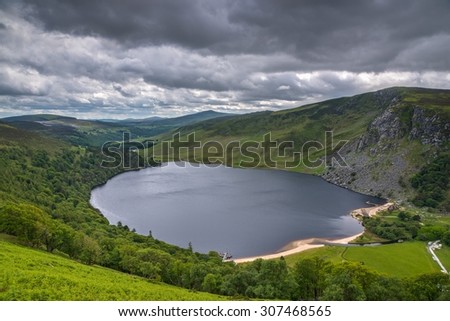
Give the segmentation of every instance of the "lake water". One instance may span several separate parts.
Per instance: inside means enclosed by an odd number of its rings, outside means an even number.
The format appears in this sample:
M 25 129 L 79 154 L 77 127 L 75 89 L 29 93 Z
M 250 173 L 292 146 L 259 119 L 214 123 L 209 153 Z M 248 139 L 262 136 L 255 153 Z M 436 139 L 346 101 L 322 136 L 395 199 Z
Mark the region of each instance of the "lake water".
M 352 209 L 368 206 L 365 202 L 383 203 L 380 199 L 353 192 L 331 184 L 315 176 L 276 170 L 226 168 L 222 166 L 213 168 L 203 165 L 197 168 L 189 164 L 182 168 L 172 162 L 164 166 L 124 173 L 112 178 L 104 185 L 93 190 L 91 197 L 91 204 L 100 210 L 113 225 L 120 221 L 141 234 L 147 235 L 150 229 L 155 238 L 186 248 L 190 241 L 195 251 L 206 253 L 211 250 L 231 253 L 235 258 L 240 257 L 260 255 L 275 252 L 291 241 L 313 237 L 336 238 L 345 237 L 361 232 L 363 227 L 348 214 Z

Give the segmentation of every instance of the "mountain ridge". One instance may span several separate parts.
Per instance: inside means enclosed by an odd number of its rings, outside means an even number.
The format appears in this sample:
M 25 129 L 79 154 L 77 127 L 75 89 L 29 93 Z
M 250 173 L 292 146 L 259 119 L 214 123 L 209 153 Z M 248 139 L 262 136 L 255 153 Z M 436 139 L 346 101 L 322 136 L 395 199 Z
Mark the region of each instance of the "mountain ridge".
M 348 163 L 349 167 L 333 167 L 311 170 L 301 166 L 293 170 L 318 174 L 328 181 L 346 188 L 367 194 L 404 201 L 408 199 L 413 193 L 408 183 L 412 176 L 439 154 L 448 152 L 450 136 L 450 90 L 402 87 L 393 87 L 352 96 L 332 99 L 285 110 L 240 115 L 229 118 L 208 120 L 176 129 L 184 135 L 194 132 L 201 141 L 211 138 L 224 142 L 234 139 L 242 142 L 252 140 L 261 141 L 263 135 L 269 132 L 276 141 L 293 141 L 298 147 L 311 140 L 326 144 L 323 137 L 325 131 L 332 131 L 336 140 L 347 140 L 348 142 L 341 151 Z M 241 154 L 233 159 L 232 165 L 237 166 L 242 159 Z M 314 155 L 323 160 L 325 153 L 318 152 Z

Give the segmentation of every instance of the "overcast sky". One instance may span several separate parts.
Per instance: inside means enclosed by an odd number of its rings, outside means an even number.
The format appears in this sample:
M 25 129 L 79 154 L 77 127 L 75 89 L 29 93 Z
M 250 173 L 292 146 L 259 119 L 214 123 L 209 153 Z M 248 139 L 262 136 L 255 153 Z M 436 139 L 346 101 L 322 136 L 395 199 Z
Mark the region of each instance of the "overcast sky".
M 414 86 L 450 89 L 450 0 L 361 0 L 297 1 L 273 0 L 188 1 L 150 0 L 22 0 L 0 0 L 0 117 L 34 113 L 54 113 L 85 118 L 117 118 L 180 115 L 209 109 L 228 112 L 248 112 L 269 109 L 274 110 L 293 107 L 316 101 L 394 86 Z

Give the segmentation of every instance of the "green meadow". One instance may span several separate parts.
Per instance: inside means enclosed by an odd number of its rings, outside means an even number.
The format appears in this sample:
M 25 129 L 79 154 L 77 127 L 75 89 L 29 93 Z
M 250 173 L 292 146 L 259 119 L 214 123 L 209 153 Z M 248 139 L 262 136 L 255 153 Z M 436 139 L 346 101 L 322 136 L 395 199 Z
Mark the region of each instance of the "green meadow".
M 285 257 L 287 264 L 292 266 L 299 260 L 316 257 L 334 263 L 347 262 L 358 262 L 370 269 L 378 272 L 384 274 L 397 277 L 414 277 L 426 273 L 440 272 L 440 270 L 436 262 L 433 261 L 431 256 L 427 251 L 425 242 L 414 242 L 401 243 L 378 246 L 350 247 L 328 246 L 310 250 Z M 450 267 L 450 248 L 445 246 L 442 250 L 438 250 L 436 253 L 448 270 Z
M 99 266 L 88 266 L 64 257 L 0 240 L 0 300 L 33 300 L 37 301 L 50 300 L 80 300 L 84 301 L 93 300 L 147 300 L 151 301 L 166 300 L 224 300 L 225 297 L 200 292 L 196 292 L 165 284 L 151 281 L 146 279 Z

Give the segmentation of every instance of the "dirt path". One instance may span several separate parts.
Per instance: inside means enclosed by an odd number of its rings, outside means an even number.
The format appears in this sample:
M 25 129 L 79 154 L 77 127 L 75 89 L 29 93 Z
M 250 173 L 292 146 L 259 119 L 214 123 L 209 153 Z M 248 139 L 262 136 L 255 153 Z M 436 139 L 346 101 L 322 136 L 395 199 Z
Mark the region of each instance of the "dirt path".
M 351 215 L 355 218 L 358 216 L 366 216 L 371 217 L 377 214 L 378 212 L 383 211 L 388 209 L 392 206 L 394 206 L 394 203 L 390 202 L 387 203 L 379 206 L 363 208 L 356 209 L 351 212 Z

